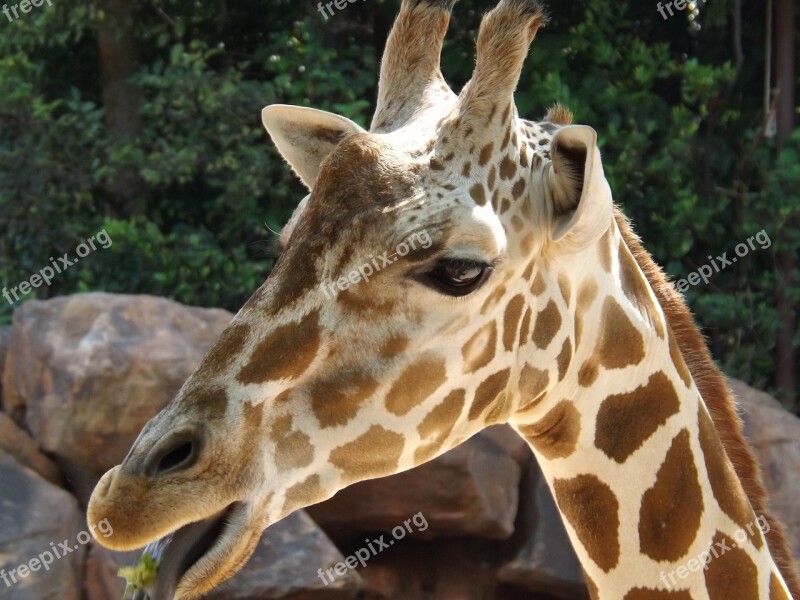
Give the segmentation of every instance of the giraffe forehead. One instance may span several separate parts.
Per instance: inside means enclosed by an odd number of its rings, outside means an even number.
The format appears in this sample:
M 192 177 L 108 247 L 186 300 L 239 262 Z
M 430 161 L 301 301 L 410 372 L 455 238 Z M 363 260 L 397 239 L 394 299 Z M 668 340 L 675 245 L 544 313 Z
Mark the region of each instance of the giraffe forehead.
M 412 197 L 419 167 L 410 154 L 392 142 L 388 136 L 365 133 L 347 136 L 323 162 L 309 201 L 309 208 L 312 212 L 321 209 L 326 212 L 347 213 L 373 208 L 382 208 Z

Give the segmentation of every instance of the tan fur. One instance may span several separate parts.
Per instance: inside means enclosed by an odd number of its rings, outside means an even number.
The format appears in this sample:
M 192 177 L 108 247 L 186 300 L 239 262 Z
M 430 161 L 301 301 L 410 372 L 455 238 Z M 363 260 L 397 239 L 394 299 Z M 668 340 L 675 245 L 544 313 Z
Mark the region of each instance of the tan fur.
M 642 245 L 640 239 L 633 231 L 627 218 L 617 208 L 615 218 L 624 240 L 642 270 L 661 305 L 669 325 L 676 336 L 680 350 L 709 411 L 720 438 L 756 514 L 764 515 L 768 520 L 771 529 L 766 535 L 771 554 L 795 600 L 800 599 L 800 584 L 782 525 L 766 510 L 766 495 L 761 478 L 760 469 L 743 435 L 741 418 L 737 412 L 735 400 L 724 376 L 711 357 L 704 339 L 683 299 Z

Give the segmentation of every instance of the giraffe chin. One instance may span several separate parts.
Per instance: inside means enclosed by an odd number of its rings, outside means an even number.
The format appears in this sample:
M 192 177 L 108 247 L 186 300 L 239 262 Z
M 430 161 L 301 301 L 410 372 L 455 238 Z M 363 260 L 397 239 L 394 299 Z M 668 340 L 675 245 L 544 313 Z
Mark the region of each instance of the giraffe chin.
M 143 594 L 133 596 L 134 600 L 142 600 L 148 597 L 154 600 L 194 600 L 233 575 L 250 556 L 260 536 L 260 531 L 254 533 L 250 527 L 248 504 L 236 502 L 209 518 L 183 526 L 175 532 L 148 545 L 144 550 L 159 562 L 156 578 Z

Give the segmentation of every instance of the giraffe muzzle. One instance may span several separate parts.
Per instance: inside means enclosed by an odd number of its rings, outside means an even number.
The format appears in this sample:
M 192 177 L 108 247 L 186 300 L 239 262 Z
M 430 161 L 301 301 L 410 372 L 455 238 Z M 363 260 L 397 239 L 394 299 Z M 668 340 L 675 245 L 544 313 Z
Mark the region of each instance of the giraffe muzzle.
M 228 562 L 232 553 L 238 558 L 243 555 L 235 550 L 239 540 L 248 536 L 242 532 L 242 527 L 250 523 L 246 517 L 247 505 L 235 501 L 225 509 L 206 519 L 182 527 L 173 533 L 151 543 L 142 552 L 148 554 L 158 565 L 155 579 L 144 589 L 136 590 L 129 600 L 186 600 L 199 597 L 207 588 L 198 589 L 195 573 L 203 572 L 206 578 L 212 579 L 217 583 L 226 578 L 230 572 Z

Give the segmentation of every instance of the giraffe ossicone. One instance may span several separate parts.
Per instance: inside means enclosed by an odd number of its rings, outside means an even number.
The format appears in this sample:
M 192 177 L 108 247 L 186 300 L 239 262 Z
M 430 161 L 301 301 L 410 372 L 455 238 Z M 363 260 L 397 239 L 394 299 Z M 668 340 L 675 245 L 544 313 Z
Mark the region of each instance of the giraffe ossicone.
M 686 309 L 614 207 L 594 129 L 572 124 L 569 112 L 558 106 L 541 123 L 519 119 L 513 96 L 530 43 L 545 20 L 540 4 L 531 0 L 503 0 L 481 22 L 474 75 L 458 96 L 446 85 L 438 63 L 454 0 L 404 0 L 388 41 L 381 68 L 378 104 L 369 132 L 344 117 L 307 108 L 274 105 L 263 109 L 263 123 L 279 150 L 309 190 L 280 236 L 284 251 L 269 278 L 239 312 L 174 400 L 147 424 L 124 461 L 99 481 L 87 509 L 90 524 L 108 518 L 115 535 L 97 541 L 114 550 L 133 550 L 174 532 L 177 541 L 166 546 L 156 584 L 158 598 L 195 599 L 240 570 L 266 527 L 295 510 L 323 500 L 351 483 L 403 471 L 436 457 L 492 423 L 510 422 L 530 444 L 546 475 L 595 599 L 785 600 L 797 583 L 777 523 L 767 538 L 752 526 L 745 540 L 689 576 L 672 581 L 664 577 L 718 542 L 732 540 L 763 513 L 763 495 L 726 387 L 710 360 Z M 320 288 L 423 230 L 431 241 L 327 299 Z

